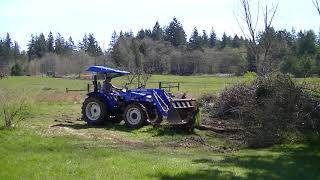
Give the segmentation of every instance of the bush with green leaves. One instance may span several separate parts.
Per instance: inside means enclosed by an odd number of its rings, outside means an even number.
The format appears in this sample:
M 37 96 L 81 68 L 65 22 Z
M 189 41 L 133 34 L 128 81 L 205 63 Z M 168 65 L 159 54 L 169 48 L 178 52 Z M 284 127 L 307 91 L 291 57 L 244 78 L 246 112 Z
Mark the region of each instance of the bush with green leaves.
M 254 72 L 247 71 L 243 76 L 243 79 L 244 77 L 245 81 L 250 82 L 254 81 L 257 77 L 257 74 Z
M 22 74 L 22 70 L 21 66 L 17 63 L 13 65 L 11 69 L 11 75 L 14 76 L 21 76 Z
M 3 122 L 3 127 L 6 128 L 12 128 L 20 122 L 26 119 L 30 113 L 31 106 L 31 102 L 29 98 L 22 93 L 20 92 L 14 92 L 7 90 L 1 90 L 0 88 L 0 111 L 2 115 L 0 117 Z

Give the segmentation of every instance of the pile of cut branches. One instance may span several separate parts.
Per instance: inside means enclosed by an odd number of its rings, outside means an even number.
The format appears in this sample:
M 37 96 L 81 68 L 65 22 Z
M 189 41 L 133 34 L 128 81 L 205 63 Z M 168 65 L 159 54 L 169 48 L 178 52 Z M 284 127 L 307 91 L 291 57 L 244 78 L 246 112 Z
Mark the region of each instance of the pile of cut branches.
M 320 98 L 316 95 L 317 89 L 311 91 L 311 90 L 304 85 L 297 85 L 289 76 L 282 74 L 273 74 L 265 76 L 260 76 L 252 83 L 250 85 L 242 84 L 226 89 L 210 103 L 215 105 L 210 109 L 205 109 L 212 114 L 218 116 L 223 119 L 234 119 L 240 121 L 244 135 L 244 139 L 250 147 L 265 147 L 282 142 L 287 134 L 293 132 L 297 132 L 305 134 L 310 133 L 314 133 L 319 134 L 320 130 Z M 208 103 L 204 103 L 203 107 L 207 107 Z

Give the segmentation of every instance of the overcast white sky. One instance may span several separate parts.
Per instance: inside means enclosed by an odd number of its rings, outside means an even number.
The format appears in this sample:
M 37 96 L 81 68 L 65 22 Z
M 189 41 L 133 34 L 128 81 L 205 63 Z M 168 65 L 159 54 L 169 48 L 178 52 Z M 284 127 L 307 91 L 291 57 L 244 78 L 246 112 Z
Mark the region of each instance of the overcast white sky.
M 18 41 L 22 49 L 26 49 L 26 45 L 30 39 L 30 34 L 40 34 L 42 31 L 46 37 L 50 30 L 55 34 L 59 31 L 66 39 L 71 35 L 75 42 L 77 43 L 81 40 L 85 33 L 93 33 L 102 47 L 107 49 L 111 35 L 115 29 L 118 33 L 120 30 L 127 31 L 132 30 L 135 34 L 142 28 L 147 28 L 152 29 L 157 19 L 161 26 L 167 25 L 175 15 L 182 24 L 189 37 L 195 25 L 199 31 L 204 29 L 209 33 L 212 26 L 220 38 L 224 31 L 229 35 L 237 34 L 242 35 L 235 17 L 239 12 L 239 0 L 50 0 L 0 0 L 0 36 L 4 37 L 6 32 L 10 32 L 11 38 Z M 262 0 L 262 4 L 266 3 L 279 2 L 278 12 L 274 21 L 274 25 L 276 29 L 283 29 L 285 28 L 289 30 L 293 27 L 297 30 L 305 30 L 312 29 L 319 33 L 320 23 L 320 18 L 315 9 L 311 0 Z

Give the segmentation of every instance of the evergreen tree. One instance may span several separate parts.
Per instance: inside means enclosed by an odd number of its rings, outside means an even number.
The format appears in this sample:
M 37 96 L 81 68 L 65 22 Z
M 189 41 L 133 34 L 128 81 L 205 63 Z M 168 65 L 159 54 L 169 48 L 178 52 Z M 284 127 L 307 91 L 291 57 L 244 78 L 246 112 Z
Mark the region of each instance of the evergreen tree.
M 51 31 L 50 31 L 47 38 L 47 46 L 48 52 L 54 52 L 54 38 Z
M 221 49 L 225 48 L 225 47 L 230 45 L 231 43 L 231 37 L 226 35 L 225 31 L 223 34 L 221 43 L 220 47 Z
M 123 35 L 120 35 L 116 42 L 115 43 L 112 47 L 110 53 L 112 58 L 116 65 L 117 66 L 121 66 L 123 65 L 122 62 L 121 54 L 122 56 L 120 45 L 121 47 L 121 42 L 123 39 Z
M 112 34 L 111 39 L 109 45 L 108 51 L 111 52 L 112 52 L 114 47 L 116 45 L 118 38 L 118 36 L 115 30 Z
M 145 32 L 145 37 L 146 37 L 150 38 L 152 34 L 152 31 L 150 29 L 146 29 Z
M 10 36 L 8 32 L 6 35 L 5 41 L 4 39 L 4 43 L 5 47 L 9 50 L 8 51 L 12 48 L 12 41 Z
M 203 47 L 208 47 L 210 43 L 209 38 L 205 30 L 203 30 L 203 33 L 201 39 L 202 39 L 202 43 L 201 43 Z
M 91 56 L 96 56 L 96 46 L 97 42 L 93 34 L 91 33 L 89 33 L 88 38 L 88 42 L 86 52 Z
M 235 48 L 239 48 L 241 46 L 241 42 L 240 38 L 236 35 L 235 35 L 232 41 L 232 47 Z
M 14 41 L 13 52 L 13 57 L 16 61 L 19 57 L 20 55 L 20 48 L 17 41 Z
M 48 51 L 47 44 L 45 37 L 43 33 L 40 34 L 40 35 L 36 37 L 35 43 L 34 45 L 35 55 L 40 58 L 44 56 Z
M 134 34 L 131 29 L 129 31 L 124 33 L 124 36 L 128 38 L 133 38 L 134 36 Z
M 75 46 L 74 42 L 71 36 L 67 39 L 69 40 L 66 42 L 66 47 L 68 51 L 74 51 L 76 47 Z
M 216 47 L 217 43 L 217 39 L 215 31 L 214 32 L 213 27 L 210 34 L 210 46 L 211 48 Z
M 171 42 L 172 45 L 176 47 L 180 45 L 185 45 L 186 43 L 186 35 L 181 23 L 178 21 L 176 17 L 174 17 L 172 21 L 171 21 L 169 25 L 165 30 L 165 40 Z
M 35 36 L 34 38 L 33 34 L 31 34 L 31 38 L 27 46 L 28 48 L 27 53 L 29 61 L 30 60 L 31 60 L 36 57 L 35 52 Z
M 6 56 L 7 58 L 6 50 L 4 41 L 0 38 L 0 67 L 6 64 L 7 63 L 7 59 Z
M 86 51 L 86 50 L 88 47 L 88 38 L 86 32 L 82 40 L 79 44 L 79 48 L 84 51 Z
M 11 71 L 11 75 L 14 76 L 21 76 L 22 74 L 22 70 L 21 66 L 17 63 L 16 63 L 12 66 Z
M 9 62 L 12 57 L 12 50 L 11 52 L 12 46 L 12 41 L 10 36 L 9 33 L 7 33 L 5 38 L 2 43 L 2 49 L 3 59 L 5 63 L 9 63 Z
M 121 30 L 119 34 L 119 37 L 124 37 L 124 34 L 122 30 Z
M 136 37 L 141 40 L 145 38 L 146 36 L 145 32 L 142 28 L 137 34 L 137 36 Z
M 189 48 L 193 50 L 197 49 L 201 49 L 202 39 L 199 35 L 197 28 L 195 27 L 193 31 L 189 40 Z
M 163 36 L 163 31 L 158 22 L 159 21 L 157 21 L 153 28 L 151 36 L 153 40 L 162 40 Z
M 66 51 L 66 43 L 64 37 L 59 33 L 58 33 L 55 40 L 55 53 L 58 54 L 64 54 Z
M 298 34 L 298 52 L 300 56 L 305 55 L 315 55 L 317 51 L 316 42 L 316 37 L 315 33 L 311 30 L 307 31 L 303 33 L 301 30 Z
M 96 57 L 102 55 L 103 53 L 101 48 L 98 44 L 93 34 L 91 32 L 88 36 L 87 41 L 88 45 L 87 43 L 87 48 L 84 50 L 91 56 Z

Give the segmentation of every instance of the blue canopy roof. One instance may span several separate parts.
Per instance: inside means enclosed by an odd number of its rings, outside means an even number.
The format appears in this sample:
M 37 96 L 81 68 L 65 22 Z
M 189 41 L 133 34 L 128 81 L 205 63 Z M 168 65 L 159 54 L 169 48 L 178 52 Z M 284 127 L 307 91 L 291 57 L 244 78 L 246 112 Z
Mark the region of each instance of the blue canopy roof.
M 131 73 L 126 71 L 125 71 L 112 68 L 101 66 L 92 66 L 88 68 L 87 71 L 99 73 L 105 73 L 111 77 L 113 77 L 125 75 Z

